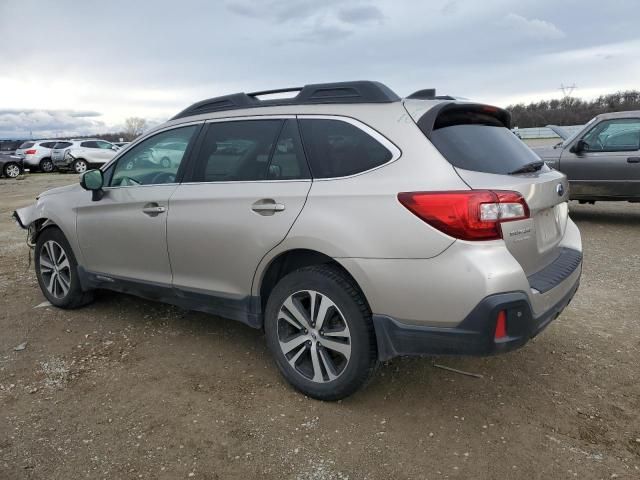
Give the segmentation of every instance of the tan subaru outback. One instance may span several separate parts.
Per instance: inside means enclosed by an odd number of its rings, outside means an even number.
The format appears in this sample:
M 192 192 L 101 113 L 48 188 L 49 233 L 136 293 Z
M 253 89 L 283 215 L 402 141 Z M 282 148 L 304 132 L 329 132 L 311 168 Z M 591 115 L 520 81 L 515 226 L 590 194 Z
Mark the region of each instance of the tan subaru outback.
M 510 131 L 510 113 L 496 107 L 437 96 L 429 89 L 402 99 L 380 82 L 357 81 L 220 97 L 196 103 L 125 148 L 99 170 L 85 171 L 78 184 L 46 191 L 32 205 L 18 210 L 14 217 L 28 232 L 36 254 L 35 268 L 41 289 L 49 301 L 60 308 L 77 308 L 90 302 L 94 289 L 111 289 L 218 315 L 264 330 L 276 364 L 289 383 L 309 396 L 332 401 L 351 394 L 368 382 L 379 361 L 402 355 L 447 354 L 487 355 L 520 347 L 557 317 L 572 299 L 581 278 L 582 252 L 580 233 L 568 215 L 567 177 L 549 168 Z M 145 161 L 161 144 L 181 146 L 169 165 Z M 264 99 L 273 92 L 289 98 Z

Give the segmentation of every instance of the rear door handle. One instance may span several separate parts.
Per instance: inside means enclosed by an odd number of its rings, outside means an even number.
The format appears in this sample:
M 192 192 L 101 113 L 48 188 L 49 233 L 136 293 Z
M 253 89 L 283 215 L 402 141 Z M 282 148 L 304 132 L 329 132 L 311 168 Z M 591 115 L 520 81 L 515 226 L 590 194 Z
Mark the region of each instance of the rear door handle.
M 150 216 L 154 217 L 166 211 L 166 207 L 165 206 L 161 206 L 158 204 L 154 202 L 144 205 L 142 212 Z
M 640 163 L 640 157 L 628 157 L 627 160 L 628 163 Z
M 271 215 L 276 212 L 280 212 L 285 210 L 285 205 L 280 203 L 276 203 L 274 199 L 262 199 L 252 204 L 251 208 L 253 211 L 262 215 Z

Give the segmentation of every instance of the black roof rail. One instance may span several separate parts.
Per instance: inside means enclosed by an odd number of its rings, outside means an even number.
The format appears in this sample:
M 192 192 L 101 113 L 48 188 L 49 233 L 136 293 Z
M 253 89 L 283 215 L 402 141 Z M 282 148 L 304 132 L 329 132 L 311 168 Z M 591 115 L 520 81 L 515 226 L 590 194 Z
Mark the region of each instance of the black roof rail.
M 380 82 L 370 81 L 352 81 L 350 82 L 342 82 L 306 85 L 302 87 L 271 90 L 248 93 L 238 93 L 212 98 L 195 103 L 174 116 L 171 120 L 199 114 L 221 111 L 264 106 L 316 104 L 344 104 L 367 103 L 388 103 L 399 101 L 400 97 L 388 87 Z M 261 100 L 257 97 L 265 95 L 294 92 L 300 92 L 295 96 L 290 98 Z
M 426 89 L 419 90 L 413 93 L 407 97 L 408 99 L 431 100 L 455 100 L 455 97 L 447 95 L 443 95 L 437 96 L 435 87 Z

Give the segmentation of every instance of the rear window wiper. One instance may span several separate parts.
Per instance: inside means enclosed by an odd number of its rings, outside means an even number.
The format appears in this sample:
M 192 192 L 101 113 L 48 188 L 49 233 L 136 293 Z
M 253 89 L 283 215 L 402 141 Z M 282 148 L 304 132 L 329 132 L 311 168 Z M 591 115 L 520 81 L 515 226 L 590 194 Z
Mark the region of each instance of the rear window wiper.
M 513 171 L 509 172 L 510 175 L 524 173 L 534 172 L 539 170 L 545 165 L 545 161 L 534 161 L 524 165 Z

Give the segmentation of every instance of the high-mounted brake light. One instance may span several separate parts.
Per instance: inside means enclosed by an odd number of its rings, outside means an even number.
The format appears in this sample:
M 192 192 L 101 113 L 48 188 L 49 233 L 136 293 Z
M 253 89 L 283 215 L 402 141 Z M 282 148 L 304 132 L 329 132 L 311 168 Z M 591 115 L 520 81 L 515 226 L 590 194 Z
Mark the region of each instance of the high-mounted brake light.
M 37 149 L 29 149 L 24 152 L 26 156 L 27 155 L 31 155 L 36 154 Z
M 524 199 L 518 192 L 508 191 L 474 190 L 464 191 L 432 192 L 404 192 L 397 195 L 401 204 L 421 219 L 439 230 L 453 237 L 464 240 L 493 240 L 503 238 L 499 223 L 529 218 L 529 209 Z

